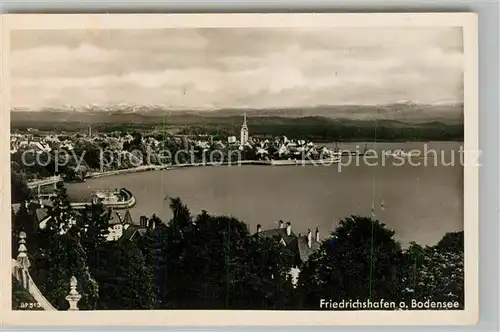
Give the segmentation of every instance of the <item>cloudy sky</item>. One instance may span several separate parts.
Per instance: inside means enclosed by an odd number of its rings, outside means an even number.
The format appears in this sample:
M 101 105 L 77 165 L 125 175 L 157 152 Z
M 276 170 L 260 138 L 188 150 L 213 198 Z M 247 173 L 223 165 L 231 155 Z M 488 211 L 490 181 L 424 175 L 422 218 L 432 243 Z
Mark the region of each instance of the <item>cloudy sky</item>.
M 12 101 L 13 107 L 33 107 L 71 105 L 76 107 L 89 104 L 112 105 L 121 103 L 136 104 L 160 104 L 173 109 L 207 109 L 233 107 L 249 107 L 254 108 L 354 104 L 371 104 L 410 101 L 424 103 L 461 102 L 463 98 L 463 58 L 462 33 L 460 28 L 344 29 L 294 29 L 247 28 L 243 29 L 189 29 L 135 30 L 15 31 L 11 34 Z

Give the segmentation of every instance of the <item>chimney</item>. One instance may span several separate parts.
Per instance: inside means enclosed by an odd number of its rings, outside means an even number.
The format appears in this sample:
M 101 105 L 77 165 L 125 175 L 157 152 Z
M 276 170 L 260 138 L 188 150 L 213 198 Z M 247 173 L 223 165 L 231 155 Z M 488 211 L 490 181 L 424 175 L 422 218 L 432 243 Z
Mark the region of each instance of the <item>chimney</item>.
M 320 236 L 319 229 L 317 226 L 315 233 L 315 238 L 316 242 L 320 242 Z
M 259 223 L 257 226 L 257 233 L 260 233 L 261 231 L 261 226 Z
M 279 228 L 283 228 L 283 220 L 279 220 L 279 224 L 278 222 L 279 225 Z
M 287 222 L 286 230 L 287 236 L 291 236 L 291 223 L 289 222 Z
M 147 228 L 147 217 L 145 216 L 141 216 L 140 219 L 140 226 L 143 228 Z
M 312 233 L 310 229 L 309 228 L 307 235 L 307 243 L 309 248 L 312 248 Z

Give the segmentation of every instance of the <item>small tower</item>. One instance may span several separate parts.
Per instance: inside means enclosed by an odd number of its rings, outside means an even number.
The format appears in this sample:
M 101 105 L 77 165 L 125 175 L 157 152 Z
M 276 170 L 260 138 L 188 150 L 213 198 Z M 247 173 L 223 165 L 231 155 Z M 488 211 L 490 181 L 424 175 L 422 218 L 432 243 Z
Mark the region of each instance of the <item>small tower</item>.
M 140 217 L 140 227 L 143 228 L 147 228 L 148 219 L 146 215 L 145 217 L 144 215 Z
M 76 288 L 77 284 L 77 280 L 75 276 L 72 276 L 71 280 L 70 281 L 70 291 L 68 295 L 65 299 L 69 302 L 69 306 L 70 306 L 68 310 L 73 311 L 79 310 L 78 306 L 77 305 L 80 299 L 81 299 L 81 295 L 77 292 Z
M 312 233 L 310 229 L 308 229 L 307 238 L 307 244 L 309 248 L 312 248 Z
M 245 145 L 248 142 L 249 132 L 247 125 L 246 111 L 244 114 L 244 119 L 240 132 L 240 143 L 241 145 Z

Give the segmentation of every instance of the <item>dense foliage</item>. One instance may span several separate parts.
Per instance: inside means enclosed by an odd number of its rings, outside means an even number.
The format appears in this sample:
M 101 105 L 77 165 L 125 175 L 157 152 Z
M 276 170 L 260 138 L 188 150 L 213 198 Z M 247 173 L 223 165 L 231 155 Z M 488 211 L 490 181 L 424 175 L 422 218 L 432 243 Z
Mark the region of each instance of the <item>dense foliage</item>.
M 41 231 L 39 236 L 43 239 L 38 242 L 43 244 L 31 257 L 32 266 L 31 267 L 32 273 L 31 274 L 40 291 L 44 294 L 54 307 L 60 310 L 67 310 L 69 306 L 65 298 L 70 289 L 70 280 L 73 275 L 77 278 L 79 292 L 83 295 L 78 306 L 83 310 L 96 309 L 99 296 L 99 287 L 97 283 L 90 273 L 86 260 L 86 254 L 76 235 L 67 233 L 62 235 L 55 234 L 48 231 Z
M 110 215 L 101 204 L 94 204 L 81 212 L 72 211 L 64 185 L 59 184 L 46 227 L 33 229 L 33 217 L 27 208 L 21 208 L 13 216 L 13 257 L 15 257 L 18 230 L 28 231 L 28 247 L 31 264 L 30 272 L 39 289 L 56 308 L 63 310 L 69 308 L 65 298 L 70 288 L 70 277 L 75 276 L 78 281 L 78 289 L 82 297 L 79 304 L 81 310 L 102 309 L 305 309 L 318 310 L 321 297 L 337 301 L 344 299 L 406 301 L 411 299 L 438 301 L 458 301 L 463 309 L 464 297 L 464 275 L 463 232 L 446 234 L 436 246 L 423 247 L 413 242 L 405 251 L 394 238 L 395 233 L 379 221 L 355 215 L 340 221 L 338 226 L 321 244 L 320 248 L 301 266 L 297 286 L 293 285 L 290 274 L 294 257 L 289 248 L 272 238 L 261 237 L 250 233 L 245 223 L 233 217 L 212 215 L 204 211 L 195 216 L 178 198 L 169 198 L 173 216 L 167 223 L 154 215 L 146 221 L 149 227 L 132 237 L 110 242 L 105 240 L 110 221 Z
M 304 117 L 300 118 L 281 118 L 277 119 L 263 118 L 254 118 L 249 121 L 252 131 L 252 137 L 273 137 L 282 135 L 319 142 L 332 141 L 370 141 L 374 139 L 375 133 L 378 141 L 412 141 L 427 140 L 431 141 L 448 140 L 463 140 L 463 124 L 446 124 L 437 122 L 408 125 L 398 121 L 382 120 L 377 122 L 371 121 L 356 121 L 343 119 L 339 120 L 320 117 Z M 207 134 L 224 136 L 239 135 L 241 118 L 237 118 L 234 124 L 217 125 L 205 124 L 185 126 L 180 133 L 187 134 Z
M 291 263 L 285 249 L 273 242 L 258 239 L 250 234 L 245 224 L 234 218 L 223 216 L 211 216 L 206 211 L 193 218 L 188 209 L 179 199 L 171 199 L 171 207 L 173 211 L 173 217 L 166 226 L 155 220 L 159 226 L 149 231 L 142 240 L 141 246 L 144 250 L 150 271 L 154 275 L 157 288 L 157 308 L 200 309 L 217 308 L 221 309 L 254 308 L 284 308 L 291 305 L 292 287 L 288 274 Z
M 23 174 L 17 171 L 16 170 L 15 166 L 11 165 L 11 204 L 19 203 L 27 201 L 32 197 L 32 193 L 28 187 L 26 180 Z
M 45 310 L 39 306 L 36 301 L 27 290 L 25 290 L 19 282 L 14 278 L 12 278 L 12 310 Z
M 73 275 L 78 279 L 78 286 L 82 294 L 82 298 L 79 304 L 82 309 L 95 309 L 98 301 L 98 284 L 91 275 L 87 261 L 87 253 L 80 240 L 80 232 L 76 227 L 72 227 L 76 221 L 76 216 L 71 206 L 65 187 L 59 182 L 56 192 L 57 195 L 53 198 L 48 220 L 45 227 L 39 229 L 36 236 L 38 247 L 32 256 L 33 271 L 32 276 L 40 290 L 55 307 L 63 310 L 68 308 L 68 304 L 65 298 L 70 288 L 70 280 Z
M 458 232 L 454 233 L 447 233 L 437 245 L 423 247 L 413 242 L 405 253 L 406 263 L 406 275 L 403 280 L 404 290 L 408 299 L 413 299 L 424 302 L 428 300 L 436 302 L 451 301 L 458 301 L 463 310 L 464 298 L 464 259 L 463 232 Z
M 134 242 L 128 241 L 123 242 L 109 243 L 104 244 L 99 248 L 98 261 L 98 267 L 95 268 L 94 274 L 99 286 L 100 295 L 98 309 L 118 310 L 133 309 L 155 309 L 155 300 L 154 285 L 145 263 L 145 259 L 142 253 Z
M 368 300 L 377 301 L 383 299 L 387 301 L 397 301 L 401 293 L 401 272 L 402 268 L 400 264 L 403 260 L 403 254 L 400 244 L 393 239 L 394 232 L 386 228 L 384 224 L 372 219 L 353 216 L 349 218 L 342 220 L 329 241 L 324 241 L 320 249 L 310 257 L 301 270 L 298 287 L 303 303 L 303 307 L 312 309 L 317 308 L 321 299 L 330 299 L 337 302 L 348 299 Z

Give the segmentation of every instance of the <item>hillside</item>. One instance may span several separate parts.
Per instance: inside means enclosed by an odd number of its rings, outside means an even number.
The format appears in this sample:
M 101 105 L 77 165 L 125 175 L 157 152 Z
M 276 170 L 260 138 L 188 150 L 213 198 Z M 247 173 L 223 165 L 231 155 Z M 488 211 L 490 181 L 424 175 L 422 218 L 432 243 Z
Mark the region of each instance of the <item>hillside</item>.
M 378 106 L 329 106 L 303 109 L 241 110 L 185 111 L 176 111 L 150 106 L 141 107 L 120 105 L 112 108 L 102 108 L 94 107 L 83 110 L 54 109 L 13 111 L 10 116 L 12 129 L 36 128 L 40 130 L 76 131 L 85 130 L 90 124 L 94 130 L 103 131 L 163 130 L 187 134 L 238 135 L 242 120 L 243 113 L 247 113 L 248 125 L 253 136 L 277 136 L 282 135 L 319 141 L 340 140 L 372 140 L 375 136 L 375 126 L 377 138 L 385 140 L 463 140 L 463 108 L 459 105 L 417 105 L 409 103 Z
M 11 113 L 13 122 L 26 121 L 41 122 L 76 122 L 99 123 L 161 123 L 164 119 L 178 123 L 188 124 L 199 121 L 199 118 L 219 118 L 241 116 L 246 112 L 248 117 L 276 117 L 285 118 L 322 117 L 336 119 L 367 120 L 371 119 L 396 120 L 404 122 L 428 122 L 437 121 L 449 124 L 463 123 L 463 104 L 442 104 L 434 105 L 418 104 L 407 102 L 398 103 L 379 105 L 353 105 L 321 106 L 305 108 L 269 109 L 238 109 L 196 110 L 173 110 L 161 105 L 131 105 L 121 104 L 109 107 L 93 105 L 77 108 L 69 106 L 57 108 L 25 109 L 13 109 Z

